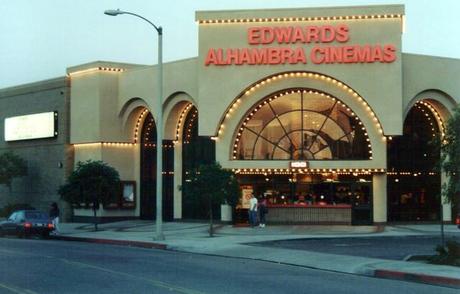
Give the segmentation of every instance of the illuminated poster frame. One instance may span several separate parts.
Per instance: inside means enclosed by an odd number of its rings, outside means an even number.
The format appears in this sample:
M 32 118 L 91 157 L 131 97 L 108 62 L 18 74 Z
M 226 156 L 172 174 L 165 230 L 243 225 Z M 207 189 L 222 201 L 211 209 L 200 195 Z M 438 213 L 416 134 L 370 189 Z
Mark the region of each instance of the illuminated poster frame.
M 57 110 L 52 112 L 46 112 L 5 118 L 4 123 L 4 137 L 6 142 L 15 141 L 48 138 L 52 138 L 58 136 L 58 114 Z

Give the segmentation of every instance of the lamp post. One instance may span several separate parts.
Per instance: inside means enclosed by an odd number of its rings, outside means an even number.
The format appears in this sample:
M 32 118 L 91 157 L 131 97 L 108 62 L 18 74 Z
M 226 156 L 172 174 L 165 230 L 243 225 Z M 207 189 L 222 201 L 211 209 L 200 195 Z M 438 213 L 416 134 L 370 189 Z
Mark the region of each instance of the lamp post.
M 128 14 L 142 19 L 154 27 L 158 34 L 158 66 L 157 85 L 158 83 L 156 110 L 157 122 L 156 120 L 157 132 L 157 140 L 156 144 L 157 148 L 157 157 L 156 180 L 156 235 L 155 240 L 164 240 L 164 237 L 162 229 L 162 168 L 162 155 L 163 125 L 162 100 L 163 98 L 163 73 L 162 50 L 162 30 L 161 26 L 157 26 L 147 19 L 134 13 L 118 10 L 107 10 L 103 13 L 110 16 L 116 16 L 122 14 Z

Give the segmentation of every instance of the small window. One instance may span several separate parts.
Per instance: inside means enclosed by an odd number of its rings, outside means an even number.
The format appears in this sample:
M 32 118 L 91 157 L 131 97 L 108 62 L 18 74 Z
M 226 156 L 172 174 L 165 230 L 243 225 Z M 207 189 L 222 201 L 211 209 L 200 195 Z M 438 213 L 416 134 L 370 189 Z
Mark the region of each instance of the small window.
M 135 181 L 124 181 L 126 182 L 122 182 L 122 193 L 121 204 L 122 208 L 135 208 L 135 200 L 136 192 L 135 194 L 136 188 Z
M 8 220 L 13 221 L 16 219 L 18 213 L 17 212 L 13 212 L 15 213 L 12 213 L 8 219 Z
M 136 205 L 136 182 L 134 181 L 121 181 L 121 183 L 120 192 L 118 196 L 113 202 L 108 204 L 103 207 L 106 209 L 135 209 Z

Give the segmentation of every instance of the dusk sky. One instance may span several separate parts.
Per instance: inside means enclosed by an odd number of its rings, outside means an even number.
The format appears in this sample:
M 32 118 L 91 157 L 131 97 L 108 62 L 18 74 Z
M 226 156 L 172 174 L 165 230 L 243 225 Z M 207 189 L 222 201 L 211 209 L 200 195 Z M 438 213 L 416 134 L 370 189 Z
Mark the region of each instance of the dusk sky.
M 164 62 L 198 56 L 198 27 L 195 21 L 195 10 L 221 10 L 337 6 L 392 4 L 405 4 L 406 30 L 403 36 L 403 52 L 447 57 L 460 59 L 460 39 L 458 31 L 460 27 L 460 0 L 429 0 L 383 1 L 377 0 L 357 1 L 335 0 L 219 0 L 170 0 L 166 1 L 156 0 L 95 0 L 0 0 L 0 10 L 2 14 L 0 21 L 0 89 L 57 77 L 65 75 L 67 67 L 100 60 L 144 64 L 156 64 L 157 48 L 157 35 L 155 30 L 146 23 L 134 17 L 126 15 L 111 17 L 103 14 L 104 10 L 117 8 L 142 15 L 156 24 L 164 28 Z

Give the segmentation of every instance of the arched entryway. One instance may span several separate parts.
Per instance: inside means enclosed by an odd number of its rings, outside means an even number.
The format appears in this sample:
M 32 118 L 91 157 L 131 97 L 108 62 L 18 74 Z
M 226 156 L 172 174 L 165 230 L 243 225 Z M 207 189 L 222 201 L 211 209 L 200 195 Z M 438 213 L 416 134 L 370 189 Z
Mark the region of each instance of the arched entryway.
M 242 119 L 236 129 L 232 146 L 233 160 L 250 161 L 254 164 L 259 161 L 284 161 L 299 164 L 304 164 L 303 168 L 279 169 L 262 168 L 238 169 L 237 173 L 244 195 L 254 194 L 258 197 L 266 199 L 272 209 L 276 209 L 276 221 L 296 223 L 311 222 L 367 224 L 372 223 L 372 205 L 373 193 L 371 172 L 364 170 L 347 171 L 334 169 L 334 162 L 347 161 L 358 163 L 372 160 L 372 146 L 367 129 L 362 121 L 350 107 L 341 100 L 323 90 L 300 88 L 287 88 L 269 94 L 254 104 Z M 328 169 L 310 169 L 309 165 L 330 161 Z M 298 213 L 289 213 L 289 208 L 300 209 Z M 243 198 L 242 208 L 247 208 L 247 199 Z
M 144 120 L 141 131 L 140 160 L 140 176 L 141 180 L 140 193 L 140 218 L 151 220 L 156 218 L 156 163 L 157 149 L 156 142 L 157 138 L 156 125 L 150 111 Z M 172 141 L 168 140 L 163 140 L 162 153 L 163 151 L 163 220 L 169 221 L 173 219 L 173 181 L 174 159 L 174 145 Z
M 198 111 L 195 106 L 191 107 L 186 116 L 182 131 L 182 172 L 183 170 L 182 180 L 187 181 L 190 173 L 195 170 L 201 165 L 205 164 L 209 164 L 215 161 L 215 142 L 209 137 L 198 136 Z M 183 190 L 182 199 L 183 219 L 206 219 L 210 216 L 207 215 L 208 211 L 204 209 L 204 204 L 192 198 L 188 197 L 187 190 Z M 214 211 L 216 216 L 220 216 L 220 207 L 215 207 Z
M 404 123 L 402 136 L 395 137 L 388 141 L 388 221 L 436 221 L 440 219 L 440 208 L 441 176 L 434 168 L 440 156 L 438 147 L 433 144 L 435 138 L 439 138 L 442 130 L 439 116 L 428 101 L 418 101 L 411 109 L 407 115 Z

